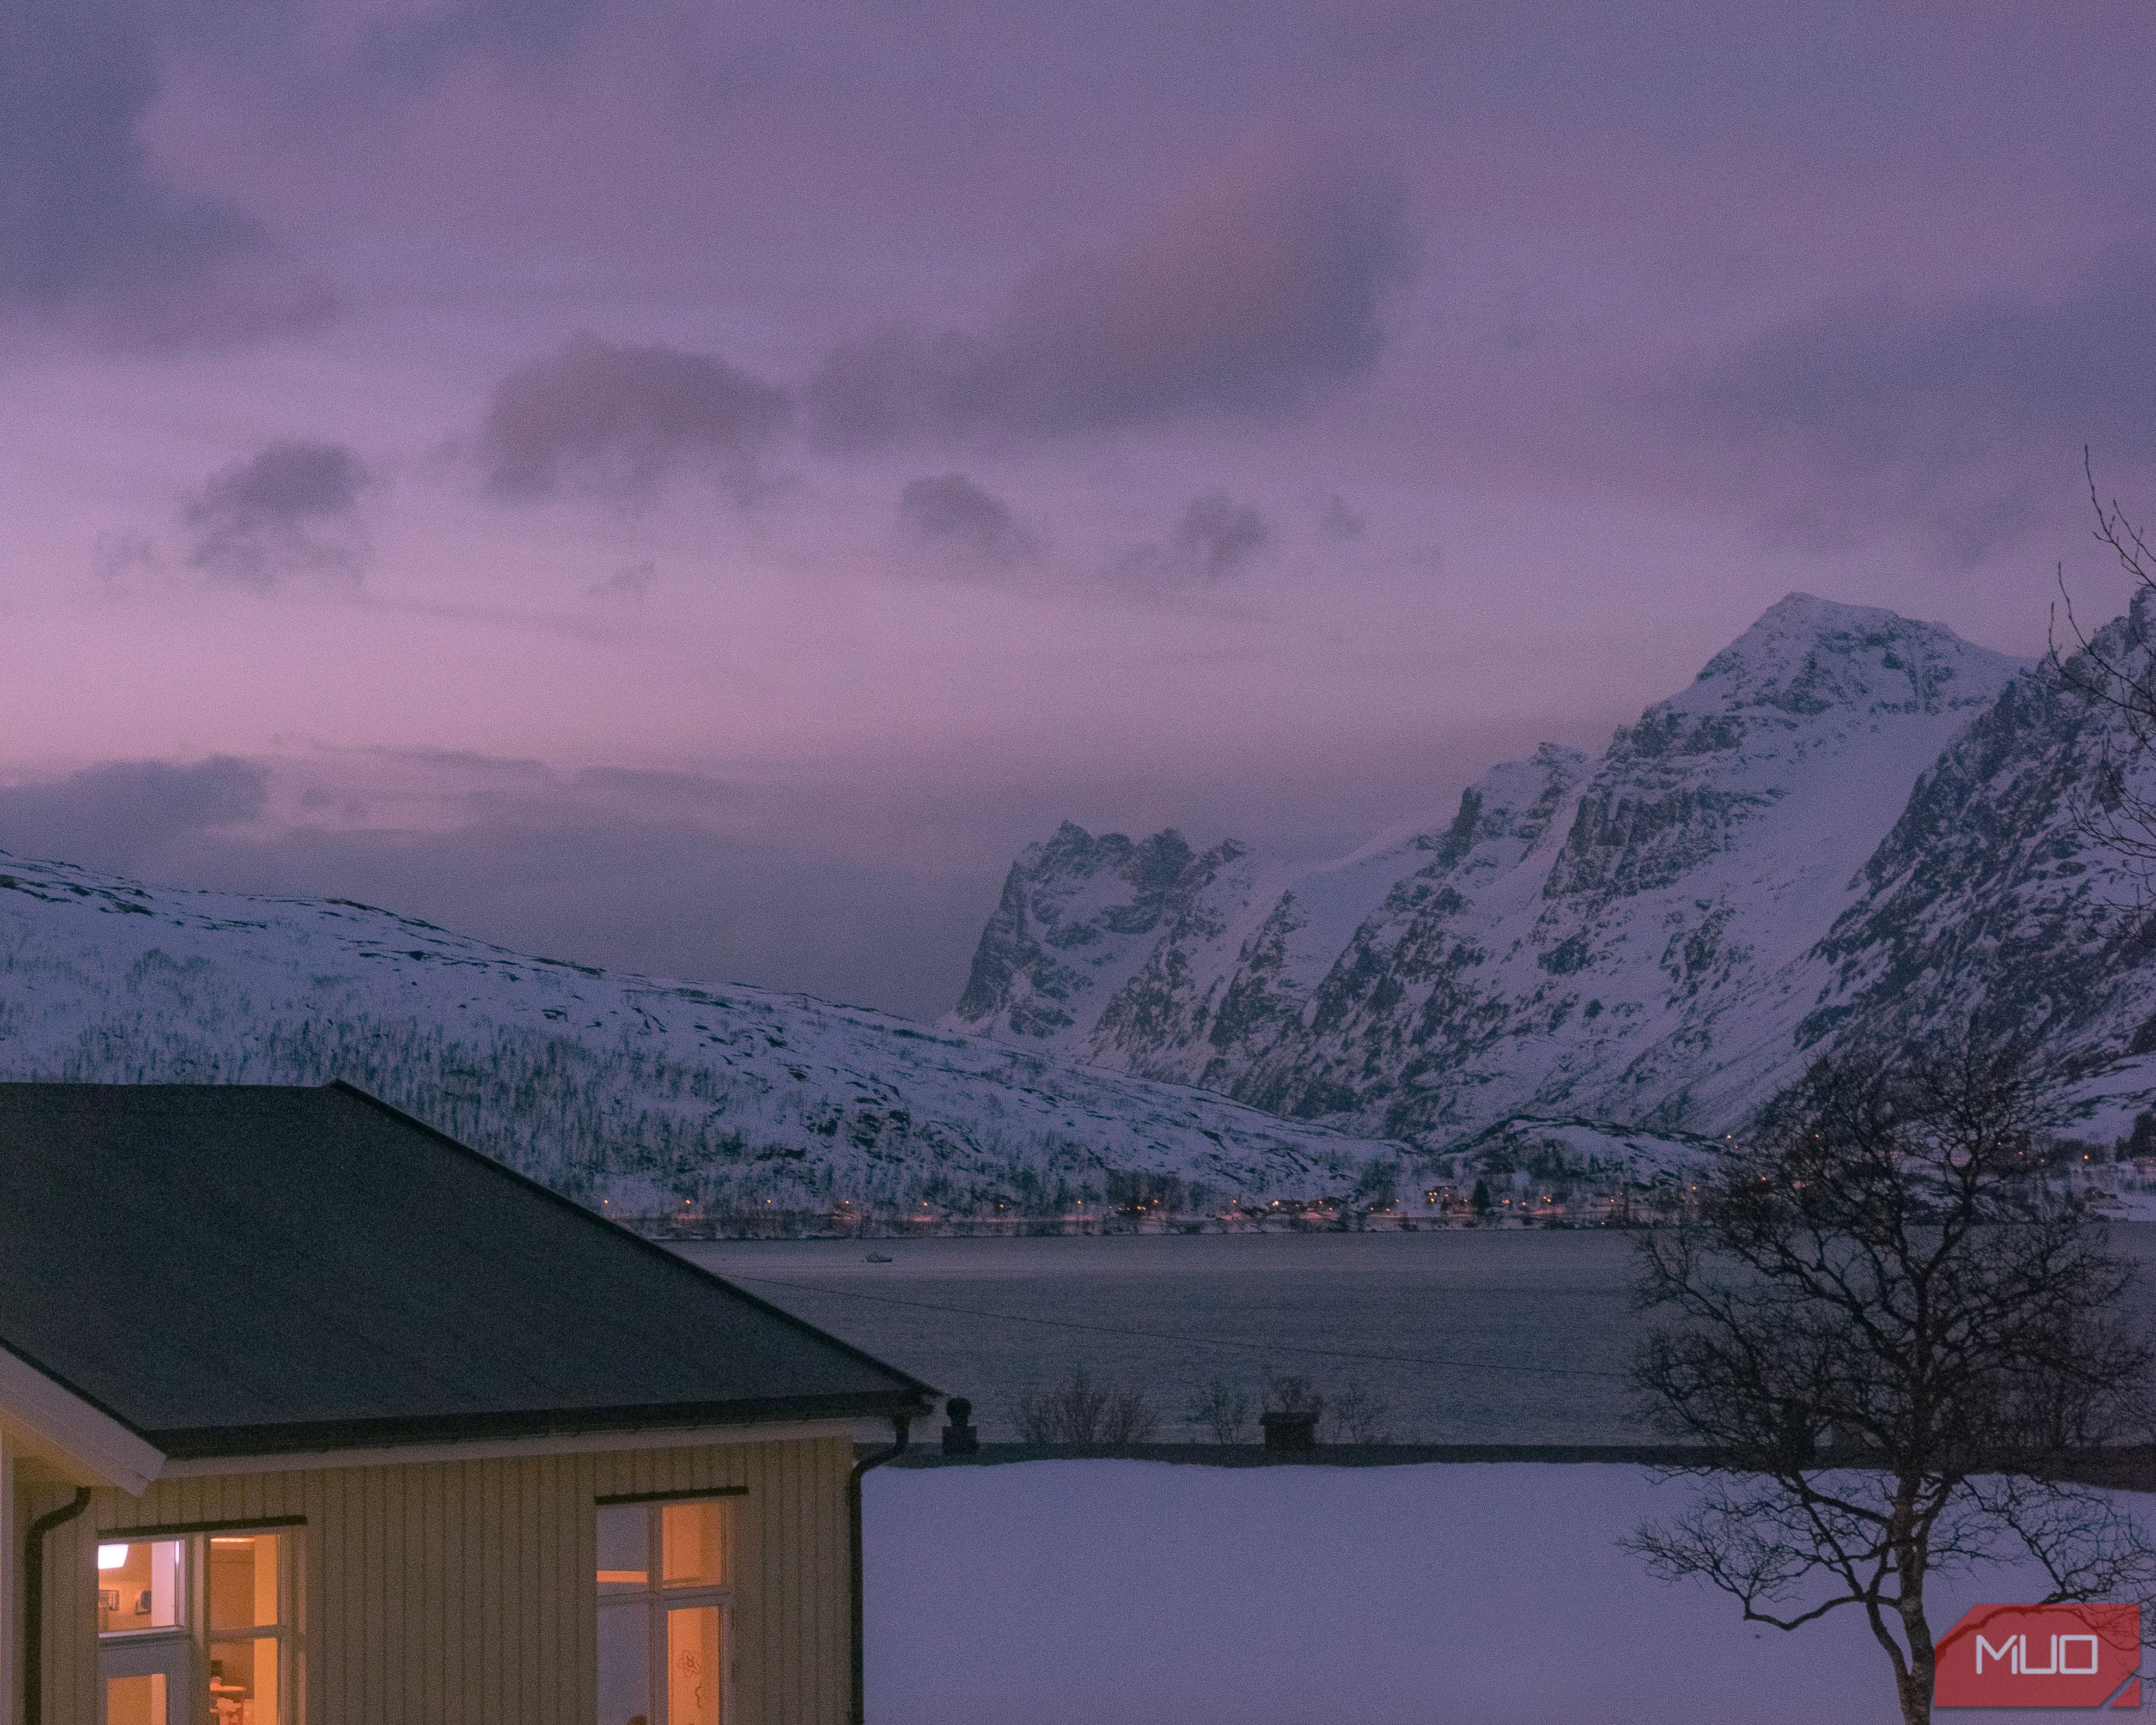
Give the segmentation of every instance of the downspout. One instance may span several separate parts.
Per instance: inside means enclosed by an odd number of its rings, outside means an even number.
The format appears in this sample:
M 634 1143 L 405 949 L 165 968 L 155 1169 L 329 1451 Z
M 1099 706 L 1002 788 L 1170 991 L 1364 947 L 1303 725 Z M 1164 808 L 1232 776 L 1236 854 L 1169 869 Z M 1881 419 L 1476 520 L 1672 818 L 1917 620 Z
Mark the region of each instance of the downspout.
M 24 1634 L 22 1658 L 23 1690 L 22 1725 L 41 1725 L 44 1538 L 52 1530 L 79 1517 L 89 1506 L 93 1494 L 90 1487 L 79 1487 L 72 1502 L 32 1521 L 26 1532 L 23 1582 Z
M 867 1472 L 904 1454 L 909 1442 L 910 1415 L 893 1415 L 894 1443 L 858 1461 L 852 1468 L 849 1485 L 849 1501 L 851 1574 L 851 1725 L 865 1725 L 865 1586 L 863 1521 L 863 1478 Z M 27 1725 L 38 1725 L 33 1719 Z

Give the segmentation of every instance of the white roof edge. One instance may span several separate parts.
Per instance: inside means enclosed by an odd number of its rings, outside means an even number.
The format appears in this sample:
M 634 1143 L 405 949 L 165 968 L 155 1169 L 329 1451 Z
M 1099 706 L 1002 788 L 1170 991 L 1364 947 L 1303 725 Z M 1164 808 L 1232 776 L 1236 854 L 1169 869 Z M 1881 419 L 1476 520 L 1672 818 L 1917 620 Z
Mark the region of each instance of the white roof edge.
M 890 1437 L 888 1420 L 848 1418 L 820 1420 L 657 1427 L 462 1441 L 389 1445 L 335 1450 L 189 1458 L 164 1461 L 160 1477 L 168 1478 L 516 1458 L 525 1456 L 608 1452 L 632 1450 L 803 1440 L 836 1437 L 866 1441 Z
M 166 1455 L 132 1430 L 6 1347 L 0 1345 L 0 1420 L 23 1440 L 25 1449 L 72 1476 L 88 1476 L 88 1482 L 115 1486 L 137 1496 L 165 1469 Z

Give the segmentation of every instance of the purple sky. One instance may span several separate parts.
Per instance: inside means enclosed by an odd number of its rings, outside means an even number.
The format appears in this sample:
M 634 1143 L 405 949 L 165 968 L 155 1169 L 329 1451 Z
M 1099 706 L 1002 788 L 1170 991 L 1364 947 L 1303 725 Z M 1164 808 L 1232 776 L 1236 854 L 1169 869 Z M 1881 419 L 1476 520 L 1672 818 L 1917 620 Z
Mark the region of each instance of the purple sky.
M 2148 6 L 1208 4 L 696 4 L 630 0 L 77 0 L 0 17 L 0 845 L 174 880 L 357 896 L 564 957 L 806 989 L 928 1015 L 947 1007 L 1009 855 L 1061 818 L 1323 854 L 1446 801 L 1485 768 L 1548 738 L 1594 747 L 1793 588 L 1938 619 L 1989 645 L 2038 651 L 2056 562 L 2096 613 L 2123 593 L 2088 542 L 2081 449 L 2128 507 L 2156 516 L 2156 145 L 2145 90 L 2156 20 Z

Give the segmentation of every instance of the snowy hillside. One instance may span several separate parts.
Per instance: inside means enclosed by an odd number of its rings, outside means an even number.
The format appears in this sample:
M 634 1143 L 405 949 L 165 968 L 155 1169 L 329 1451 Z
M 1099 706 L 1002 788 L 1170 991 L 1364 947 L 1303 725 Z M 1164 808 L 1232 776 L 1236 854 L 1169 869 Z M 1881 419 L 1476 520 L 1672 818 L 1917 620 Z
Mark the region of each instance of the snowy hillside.
M 741 987 L 690 988 L 524 957 L 362 906 L 153 888 L 68 866 L 0 857 L 0 1078 L 305 1083 L 344 1076 L 571 1194 L 628 1214 L 663 1214 L 688 1201 L 713 1207 L 976 1207 L 1003 1199 L 1029 1213 L 1108 1196 L 1117 1174 L 1171 1175 L 1225 1198 L 1307 1195 L 1351 1188 L 1370 1163 L 1397 1161 L 1399 1148 L 1273 1118 L 1209 1094 L 1070 1065 L 1052 1057 L 861 1010 Z
M 2020 662 L 1968 644 L 1939 626 L 1793 594 L 1712 661 L 1690 687 L 1619 732 L 1599 761 L 1549 747 L 1470 788 L 1450 820 L 1321 870 L 1284 870 L 1232 843 L 1197 858 L 1171 833 L 1137 845 L 1068 828 L 1019 860 L 982 942 L 964 1000 L 947 1023 L 1152 1076 L 1205 1085 L 1270 1110 L 1453 1148 L 1509 1117 L 1570 1117 L 1714 1135 L 1732 1127 L 1836 1036 L 1886 1040 L 1978 1007 L 2038 1039 L 2102 1105 L 2088 1129 L 2112 1130 L 2155 1089 L 2156 957 L 2139 935 L 2136 885 L 2079 830 L 2102 722 Z

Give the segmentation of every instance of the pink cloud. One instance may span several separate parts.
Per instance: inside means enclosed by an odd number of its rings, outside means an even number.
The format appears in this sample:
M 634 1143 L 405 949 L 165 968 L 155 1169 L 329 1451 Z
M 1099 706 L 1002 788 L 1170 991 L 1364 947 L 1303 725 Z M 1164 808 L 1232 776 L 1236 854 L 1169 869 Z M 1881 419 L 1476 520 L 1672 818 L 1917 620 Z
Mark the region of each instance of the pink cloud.
M 1249 145 L 1199 172 L 1164 198 L 1136 233 L 1116 245 L 1063 255 L 1025 275 L 985 332 L 931 334 L 900 326 L 833 349 L 806 388 L 814 433 L 837 446 L 875 445 L 922 433 L 1058 432 L 1143 424 L 1194 412 L 1255 417 L 1298 409 L 1373 369 L 1384 344 L 1383 309 L 1389 295 L 1411 277 L 1417 252 L 1404 225 L 1399 191 L 1389 177 L 1342 155 L 1300 153 L 1270 141 Z

